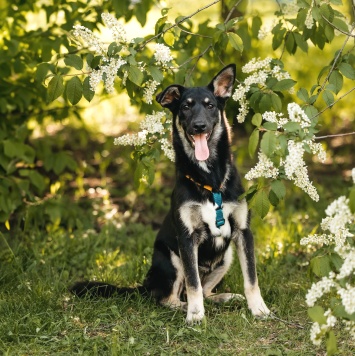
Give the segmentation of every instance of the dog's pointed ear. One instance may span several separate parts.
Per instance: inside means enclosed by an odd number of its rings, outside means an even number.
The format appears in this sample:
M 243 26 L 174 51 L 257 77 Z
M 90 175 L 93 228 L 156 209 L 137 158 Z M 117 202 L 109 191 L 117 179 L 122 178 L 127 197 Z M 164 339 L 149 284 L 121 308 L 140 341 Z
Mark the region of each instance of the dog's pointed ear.
M 166 107 L 170 109 L 174 107 L 175 104 L 179 101 L 182 94 L 185 88 L 183 86 L 174 84 L 175 85 L 171 85 L 168 87 L 162 92 L 158 94 L 157 94 L 156 98 L 157 102 L 161 104 L 164 107 Z
M 220 98 L 227 99 L 232 95 L 233 86 L 235 81 L 236 75 L 236 64 L 230 64 L 221 70 L 213 79 L 207 87 L 213 92 L 215 96 Z

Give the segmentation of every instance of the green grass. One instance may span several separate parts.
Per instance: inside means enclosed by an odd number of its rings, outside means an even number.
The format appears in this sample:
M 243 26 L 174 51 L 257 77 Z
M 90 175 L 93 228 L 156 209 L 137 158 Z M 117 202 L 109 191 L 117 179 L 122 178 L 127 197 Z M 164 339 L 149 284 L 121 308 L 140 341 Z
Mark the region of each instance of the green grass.
M 308 200 L 294 196 L 283 206 L 273 212 L 263 221 L 255 217 L 252 224 L 256 238 L 259 280 L 265 301 L 278 318 L 258 321 L 250 314 L 245 303 L 231 302 L 220 306 L 206 301 L 206 320 L 200 325 L 186 326 L 184 312 L 170 310 L 156 305 L 154 301 L 144 299 L 138 295 L 128 299 L 90 300 L 78 300 L 67 292 L 69 286 L 76 280 L 82 278 L 94 278 L 121 285 L 135 285 L 141 283 L 149 267 L 153 243 L 156 232 L 147 224 L 128 222 L 119 215 L 116 221 L 106 222 L 99 230 L 87 229 L 69 232 L 62 228 L 47 232 L 37 230 L 15 234 L 11 232 L 0 236 L 0 353 L 6 355 L 178 355 L 186 354 L 203 355 L 324 355 L 324 347 L 318 348 L 312 345 L 309 339 L 310 324 L 304 298 L 310 283 L 307 273 L 309 256 L 299 246 L 299 239 L 309 232 L 317 218 L 317 209 Z M 237 258 L 224 282 L 223 289 L 243 294 L 243 283 Z M 339 348 L 343 350 L 343 355 L 351 355 L 355 350 L 346 335 L 340 334 Z M 161 196 L 166 191 L 151 193 Z M 160 212 L 161 206 L 155 208 Z

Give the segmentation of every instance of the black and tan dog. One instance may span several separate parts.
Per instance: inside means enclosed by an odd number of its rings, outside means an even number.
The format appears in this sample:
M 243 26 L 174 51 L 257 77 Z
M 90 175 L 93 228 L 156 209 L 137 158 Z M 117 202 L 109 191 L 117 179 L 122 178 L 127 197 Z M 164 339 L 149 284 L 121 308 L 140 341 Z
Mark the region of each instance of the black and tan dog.
M 88 295 L 109 296 L 129 293 L 135 291 L 154 296 L 158 302 L 169 307 L 187 309 L 187 323 L 199 322 L 204 316 L 204 297 L 218 302 L 227 301 L 237 296 L 231 293 L 213 294 L 214 290 L 228 270 L 232 261 L 232 251 L 231 240 L 235 243 L 244 279 L 244 290 L 248 305 L 254 316 L 267 316 L 270 312 L 260 293 L 256 272 L 253 236 L 249 228 L 249 213 L 246 201 L 238 199 L 244 191 L 230 152 L 230 129 L 224 113 L 225 102 L 231 95 L 235 78 L 235 65 L 229 65 L 219 72 L 213 79 L 208 86 L 187 88 L 180 85 L 171 85 L 157 96 L 157 101 L 173 113 L 173 144 L 176 156 L 176 185 L 171 198 L 171 207 L 156 238 L 151 266 L 142 286 L 136 289 L 117 287 L 99 282 L 78 282 L 70 290 L 78 296 Z M 185 292 L 187 297 L 187 303 L 180 299 Z

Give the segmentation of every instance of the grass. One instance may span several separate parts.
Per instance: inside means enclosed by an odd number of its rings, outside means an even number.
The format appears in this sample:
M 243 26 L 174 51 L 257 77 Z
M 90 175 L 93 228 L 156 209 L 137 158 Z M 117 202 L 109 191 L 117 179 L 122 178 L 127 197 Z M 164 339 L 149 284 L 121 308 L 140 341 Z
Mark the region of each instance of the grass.
M 71 206 L 82 226 L 71 231 L 64 225 L 48 225 L 22 231 L 15 229 L 0 234 L 0 355 L 180 355 L 184 354 L 209 355 L 325 355 L 325 346 L 316 347 L 310 342 L 309 335 L 310 324 L 305 303 L 305 295 L 310 285 L 307 263 L 310 257 L 298 243 L 319 221 L 319 216 L 334 195 L 334 189 L 341 190 L 343 182 L 332 177 L 328 179 L 323 174 L 320 186 L 321 203 L 314 204 L 301 193 L 289 195 L 287 202 L 268 215 L 263 221 L 256 217 L 251 221 L 256 240 L 259 280 L 265 301 L 277 317 L 266 320 L 256 320 L 247 309 L 246 303 L 232 302 L 222 305 L 206 302 L 206 320 L 200 325 L 186 326 L 184 313 L 163 308 L 137 295 L 127 299 L 93 300 L 80 300 L 68 294 L 68 287 L 75 281 L 82 278 L 102 280 L 124 286 L 133 286 L 142 282 L 149 267 L 153 243 L 157 229 L 167 208 L 170 193 L 171 177 L 158 176 L 156 185 L 143 195 L 132 192 L 126 180 L 111 188 L 112 198 L 104 191 L 99 191 L 86 203 L 80 202 L 84 212 L 83 218 L 78 212 L 79 207 Z M 238 262 L 236 258 L 220 290 L 243 293 L 243 282 Z M 343 355 L 352 355 L 355 351 L 355 345 L 338 329 L 339 345 Z M 118 209 L 117 214 L 111 214 L 114 208 Z

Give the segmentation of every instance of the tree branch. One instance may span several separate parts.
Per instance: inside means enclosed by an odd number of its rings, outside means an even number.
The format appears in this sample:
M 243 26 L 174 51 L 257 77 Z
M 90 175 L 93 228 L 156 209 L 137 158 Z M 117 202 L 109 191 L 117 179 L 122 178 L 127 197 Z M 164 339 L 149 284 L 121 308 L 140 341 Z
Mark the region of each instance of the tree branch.
M 318 136 L 315 137 L 315 140 L 326 139 L 326 138 L 341 137 L 346 136 L 355 135 L 355 132 L 348 132 L 350 133 L 334 134 L 332 135 Z
M 191 18 L 200 12 L 201 12 L 210 7 L 220 2 L 222 0 L 216 0 L 211 3 L 197 10 L 193 13 L 183 18 L 176 23 L 170 26 L 166 29 L 154 36 L 145 41 L 140 47 L 139 49 L 141 50 L 142 49 L 150 42 L 155 39 L 163 35 L 168 31 L 173 28 L 176 27 L 187 20 Z

